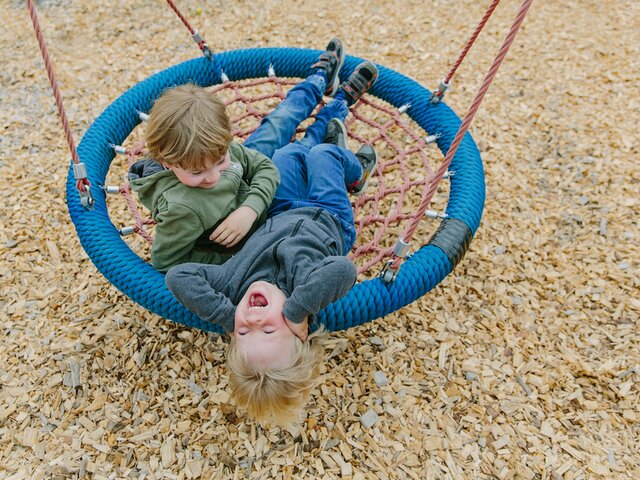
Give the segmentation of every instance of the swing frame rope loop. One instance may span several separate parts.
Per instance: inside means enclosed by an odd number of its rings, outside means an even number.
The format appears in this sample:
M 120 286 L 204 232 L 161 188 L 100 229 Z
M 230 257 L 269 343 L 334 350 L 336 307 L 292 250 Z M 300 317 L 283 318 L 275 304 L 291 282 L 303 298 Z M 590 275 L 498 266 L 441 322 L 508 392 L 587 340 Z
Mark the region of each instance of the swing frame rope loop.
M 201 50 L 204 55 L 210 60 L 213 60 L 213 53 L 206 42 L 197 30 L 192 34 L 192 38 Z
M 393 255 L 394 257 L 386 261 L 379 275 L 382 281 L 386 284 L 392 283 L 396 279 L 399 268 L 399 266 L 395 264 L 395 259 L 407 259 L 412 255 L 410 243 L 404 241 L 403 238 L 399 238 L 393 249 Z
M 86 209 L 90 210 L 94 208 L 95 202 L 91 192 L 91 188 L 90 185 L 85 185 L 83 190 L 79 190 L 79 194 L 81 203 Z

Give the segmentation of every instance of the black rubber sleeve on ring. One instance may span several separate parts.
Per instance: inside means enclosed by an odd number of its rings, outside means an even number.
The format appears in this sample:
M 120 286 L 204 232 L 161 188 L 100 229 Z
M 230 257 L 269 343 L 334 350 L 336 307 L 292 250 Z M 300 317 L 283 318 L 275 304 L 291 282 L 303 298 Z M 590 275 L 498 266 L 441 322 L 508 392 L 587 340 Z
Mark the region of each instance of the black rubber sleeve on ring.
M 473 235 L 471 230 L 466 223 L 461 220 L 454 218 L 446 218 L 441 221 L 440 226 L 430 239 L 427 245 L 432 245 L 438 247 L 446 254 L 450 261 L 453 269 L 461 260 L 469 248 Z

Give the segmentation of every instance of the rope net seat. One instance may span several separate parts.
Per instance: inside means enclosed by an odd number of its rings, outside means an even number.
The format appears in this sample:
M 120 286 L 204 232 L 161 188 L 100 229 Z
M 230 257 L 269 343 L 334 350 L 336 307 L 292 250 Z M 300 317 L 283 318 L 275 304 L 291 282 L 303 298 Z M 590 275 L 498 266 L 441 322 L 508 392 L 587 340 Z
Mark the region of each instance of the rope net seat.
M 364 195 L 352 201 L 360 237 L 350 256 L 357 264 L 361 279 L 346 296 L 330 305 L 318 314 L 318 321 L 332 331 L 344 329 L 384 316 L 412 302 L 428 292 L 446 277 L 465 253 L 480 221 L 485 199 L 484 171 L 478 150 L 470 134 L 464 134 L 449 166 L 451 172 L 448 201 L 439 229 L 430 237 L 421 229 L 422 237 L 413 239 L 412 251 L 392 279 L 376 277 L 373 268 L 385 262 L 399 264 L 397 241 L 408 223 L 416 225 L 425 220 L 410 207 L 422 201 L 436 176 L 429 166 L 431 146 L 425 144 L 431 141 L 444 153 L 448 151 L 462 122 L 446 104 L 430 102 L 432 93 L 414 81 L 388 68 L 379 66 L 379 79 L 348 118 L 351 148 L 360 143 L 372 143 L 380 155 L 377 173 Z M 263 101 L 277 104 L 291 86 L 304 77 L 321 51 L 289 48 L 267 48 L 220 52 L 211 60 L 204 57 L 184 62 L 146 79 L 120 96 L 95 120 L 78 146 L 78 155 L 86 166 L 87 177 L 92 186 L 103 186 L 115 155 L 112 145 L 122 145 L 140 122 L 139 112 L 149 112 L 154 101 L 165 89 L 188 82 L 212 88 L 226 99 L 238 130 L 235 136 L 245 138 L 268 111 L 254 108 L 253 103 Z M 222 332 L 217 326 L 202 321 L 180 304 L 166 288 L 163 275 L 131 249 L 110 217 L 105 196 L 97 188 L 93 189 L 94 207 L 86 209 L 77 193 L 77 181 L 71 164 L 67 181 L 67 202 L 70 214 L 83 248 L 101 273 L 122 292 L 147 309 L 165 318 L 199 329 Z M 363 59 L 347 55 L 341 74 L 345 79 Z M 269 83 L 275 85 L 276 93 L 259 94 L 245 93 L 245 87 L 255 87 Z M 234 105 L 240 100 L 245 111 L 234 114 Z M 271 64 L 280 78 L 271 78 L 267 73 Z
M 434 174 L 430 158 L 438 150 L 427 147 L 428 137 L 410 118 L 403 114 L 404 108 L 397 109 L 365 95 L 359 102 L 352 106 L 346 124 L 351 140 L 351 150 L 356 151 L 363 142 L 374 145 L 379 156 L 378 169 L 379 175 L 373 177 L 363 195 L 351 197 L 357 233 L 356 245 L 348 255 L 357 265 L 361 279 L 374 277 L 382 261 L 392 256 L 394 243 L 401 236 L 404 223 L 418 214 L 415 209 Z M 269 76 L 265 78 L 225 82 L 208 89 L 224 101 L 230 115 L 235 139 L 245 140 L 259 125 L 262 119 L 286 97 L 288 90 L 297 84 L 299 80 Z M 110 217 L 115 224 L 126 225 L 128 216 L 132 216 L 136 224 L 119 229 L 121 234 L 128 235 L 136 233 L 146 241 L 146 245 L 127 240 L 135 251 L 143 250 L 142 258 L 149 259 L 148 249 L 153 241 L 153 226 L 155 222 L 140 204 L 126 182 L 121 186 L 108 186 L 109 193 L 121 193 L 126 200 L 127 209 L 114 209 L 110 204 Z M 125 177 L 130 166 L 148 153 L 145 148 L 144 133 L 136 128 L 130 135 L 130 147 L 116 146 L 117 152 L 126 154 L 127 164 L 112 163 L 109 174 L 116 182 Z M 315 112 L 298 128 L 296 138 L 300 138 L 324 105 L 322 101 Z M 433 226 L 433 222 L 422 222 L 418 233 L 423 237 Z M 440 188 L 445 191 L 449 185 L 444 181 Z M 141 119 L 145 122 L 147 114 L 141 113 Z M 432 210 L 428 213 L 435 216 Z

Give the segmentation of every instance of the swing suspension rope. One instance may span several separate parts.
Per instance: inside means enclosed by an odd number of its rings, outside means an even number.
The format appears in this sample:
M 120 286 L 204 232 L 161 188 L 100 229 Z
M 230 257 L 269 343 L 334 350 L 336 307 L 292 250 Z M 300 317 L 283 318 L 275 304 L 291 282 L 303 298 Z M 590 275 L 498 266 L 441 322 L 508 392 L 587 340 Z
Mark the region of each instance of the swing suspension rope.
M 366 263 L 359 265 L 359 272 L 365 272 L 385 258 L 392 257 L 386 263 L 382 273 L 390 269 L 393 278 L 403 260 L 409 256 L 409 243 L 425 215 L 434 218 L 446 218 L 446 214 L 440 214 L 427 210 L 441 180 L 449 176 L 448 168 L 484 97 L 507 53 L 533 1 L 524 0 L 515 19 L 472 104 L 464 118 L 443 160 L 435 174 L 430 170 L 424 147 L 438 140 L 438 133 L 425 137 L 409 128 L 401 117 L 411 106 L 406 104 L 396 110 L 375 102 L 365 96 L 352 109 L 352 117 L 347 123 L 351 137 L 363 143 L 386 142 L 397 154 L 392 161 L 378 164 L 378 175 L 380 187 L 376 193 L 363 196 L 353 203 L 358 230 L 376 223 L 382 223 L 385 228 L 376 228 L 373 240 L 366 244 L 357 246 L 351 254 L 352 258 L 367 255 L 371 256 Z M 239 82 L 230 82 L 223 77 L 224 83 L 216 87 L 216 92 L 231 88 L 235 96 L 225 103 L 243 102 L 248 105 L 246 113 L 234 119 L 234 123 L 249 117 L 260 119 L 267 113 L 252 108 L 253 102 L 274 98 L 283 99 L 286 95 L 283 87 L 292 86 L 297 82 L 278 78 L 270 70 L 268 78 Z M 32 0 L 27 0 L 31 17 L 72 156 L 76 185 L 85 208 L 91 208 L 93 204 L 89 183 L 83 163 L 79 160 L 60 94 Z M 393 215 L 381 214 L 377 207 L 380 200 L 390 193 L 396 193 L 401 197 L 397 204 L 401 205 L 408 188 L 422 186 L 423 192 L 419 206 L 412 214 L 401 213 L 399 205 Z M 124 195 L 135 220 L 135 227 L 121 228 L 121 234 L 137 233 L 150 242 L 154 239 L 144 228 L 154 223 L 151 219 L 144 219 L 137 209 L 131 195 L 129 185 L 119 187 L 104 187 L 107 193 L 118 191 Z M 448 86 L 452 77 L 498 4 L 500 0 L 494 0 L 486 12 L 443 82 Z M 407 219 L 409 223 L 394 247 L 380 248 L 380 242 L 386 227 Z M 206 43 L 189 23 L 171 0 L 166 1 L 187 28 L 205 56 L 212 61 L 214 55 Z M 402 159 L 416 154 L 428 174 L 421 181 L 411 180 Z M 398 164 L 404 180 L 404 186 L 385 189 L 385 180 L 382 174 L 387 166 Z M 405 151 L 389 136 L 388 131 L 397 125 L 414 142 L 414 146 Z M 241 93 L 243 88 L 266 84 L 275 83 L 277 90 L 275 94 L 252 96 Z M 378 131 L 376 138 L 366 140 L 351 128 L 357 120 Z M 359 112 L 363 105 L 383 112 L 390 119 L 384 123 L 377 122 Z M 131 149 L 114 146 L 117 153 L 126 153 L 130 164 L 145 151 L 142 143 Z M 431 95 L 431 103 L 438 103 L 445 93 L 439 89 Z M 249 129 L 239 130 L 233 134 L 245 139 L 258 125 Z M 367 206 L 373 212 L 359 216 L 359 211 L 365 211 Z
M 171 8 L 189 31 L 194 41 L 198 46 L 202 52 L 209 60 L 213 60 L 213 53 L 208 46 L 206 42 L 200 35 L 198 31 L 192 27 L 184 15 L 180 11 L 177 7 L 172 0 L 167 0 L 167 2 Z
M 516 36 L 533 1 L 534 0 L 524 0 L 508 33 L 481 86 L 465 116 L 443 160 L 418 208 L 418 212 L 424 212 L 430 203 L 440 181 L 443 177 L 449 166 L 458 148 L 470 126 L 480 105 L 486 94 Z M 411 238 L 421 220 L 421 216 L 416 215 L 413 219 L 405 232 L 406 238 Z M 395 254 L 391 269 L 397 270 L 402 259 Z
M 499 3 L 501 0 L 493 0 L 474 31 L 463 48 L 454 64 L 445 78 L 441 80 L 436 90 L 434 90 L 430 99 L 431 103 L 437 103 L 441 101 L 444 96 L 445 91 L 450 87 L 451 83 L 450 83 L 453 76 L 465 58 L 467 54 Z
M 27 0 L 27 5 L 37 40 L 45 66 L 50 83 L 57 108 L 62 124 L 65 136 L 72 158 L 74 169 L 74 173 L 76 180 L 76 187 L 80 195 L 82 204 L 87 208 L 92 208 L 94 202 L 90 188 L 91 184 L 87 176 L 85 164 L 80 161 L 70 126 L 64 107 L 61 93 L 56 80 L 53 68 L 40 26 L 33 0 Z

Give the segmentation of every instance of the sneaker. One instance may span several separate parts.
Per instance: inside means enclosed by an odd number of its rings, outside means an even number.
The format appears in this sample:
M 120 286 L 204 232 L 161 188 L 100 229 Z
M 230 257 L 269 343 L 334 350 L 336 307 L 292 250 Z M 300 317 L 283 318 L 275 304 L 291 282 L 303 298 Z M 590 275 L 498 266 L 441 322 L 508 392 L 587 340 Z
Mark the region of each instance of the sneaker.
M 356 182 L 348 187 L 348 191 L 356 195 L 362 195 L 372 175 L 376 168 L 378 160 L 378 156 L 375 150 L 371 145 L 365 144 L 360 149 L 355 155 L 362 166 L 363 170 L 361 178 Z
M 343 92 L 349 105 L 355 104 L 361 97 L 376 81 L 378 77 L 378 69 L 373 63 L 366 61 L 357 66 L 348 79 L 340 85 L 339 90 Z
M 339 76 L 338 74 L 344 62 L 344 51 L 342 41 L 337 38 L 332 38 L 328 44 L 325 51 L 320 55 L 318 59 L 311 67 L 313 69 L 320 69 L 324 71 L 327 78 L 327 85 L 324 94 L 328 96 L 333 96 L 338 90 L 340 83 Z
M 327 131 L 324 137 L 323 143 L 327 143 L 336 145 L 346 150 L 347 146 L 347 132 L 345 124 L 341 120 L 337 118 L 332 118 L 327 127 Z

